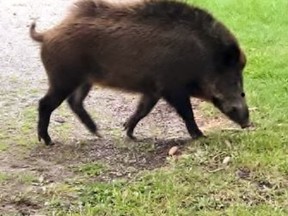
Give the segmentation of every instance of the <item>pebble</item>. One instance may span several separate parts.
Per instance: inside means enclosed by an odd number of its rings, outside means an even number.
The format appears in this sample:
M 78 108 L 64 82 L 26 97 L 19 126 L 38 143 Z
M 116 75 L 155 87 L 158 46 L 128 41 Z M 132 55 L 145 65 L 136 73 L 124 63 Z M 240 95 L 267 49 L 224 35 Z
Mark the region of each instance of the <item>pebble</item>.
M 231 162 L 231 158 L 232 157 L 228 156 L 224 158 L 222 163 L 226 165 L 230 163 Z
M 174 147 L 170 148 L 168 155 L 169 153 L 169 156 L 172 156 L 176 154 L 179 149 L 178 146 L 172 146 Z

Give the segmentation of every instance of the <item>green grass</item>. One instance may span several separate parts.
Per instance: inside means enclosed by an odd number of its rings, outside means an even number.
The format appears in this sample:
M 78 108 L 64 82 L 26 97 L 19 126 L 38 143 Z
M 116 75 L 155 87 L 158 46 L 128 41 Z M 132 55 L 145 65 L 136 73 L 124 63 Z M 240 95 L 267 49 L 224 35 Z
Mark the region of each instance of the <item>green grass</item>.
M 88 176 L 90 177 L 94 177 L 98 176 L 107 169 L 105 165 L 95 162 L 91 162 L 93 163 L 89 163 L 81 165 L 80 166 L 80 167 L 75 168 L 75 171 Z
M 18 146 L 17 150 L 24 149 L 21 147 L 28 149 L 34 147 L 39 143 L 37 137 L 37 105 L 30 105 L 23 108 L 21 107 L 17 113 L 10 114 L 8 115 L 4 110 L 0 110 L 0 114 L 6 114 L 3 119 L 0 125 L 1 129 L 0 134 L 0 152 L 4 152 L 12 147 L 16 145 Z M 69 133 L 67 132 L 71 130 L 71 124 L 70 123 L 58 125 L 54 123 L 56 122 L 51 121 L 55 126 L 54 130 L 52 129 L 51 135 L 56 133 L 60 134 L 59 136 L 66 140 L 68 136 L 69 138 Z M 72 116 L 70 110 L 67 109 L 67 106 L 62 106 L 54 113 L 64 117 L 68 115 Z M 17 92 L 18 97 L 22 97 L 22 93 Z M 33 89 L 30 93 L 32 94 L 37 90 Z
M 27 184 L 27 185 L 37 181 L 37 178 L 33 175 L 30 173 L 21 172 L 17 173 L 5 172 L 0 172 L 0 184 L 2 183 L 6 183 L 10 182 L 22 184 Z
M 248 64 L 245 73 L 245 87 L 249 105 L 257 108 L 252 114 L 252 118 L 257 127 L 257 131 L 234 133 L 236 132 L 214 132 L 209 134 L 209 138 L 191 143 L 191 147 L 185 152 L 186 156 L 176 163 L 172 162 L 168 167 L 150 172 L 143 173 L 132 181 L 118 180 L 111 183 L 101 183 L 97 182 L 76 186 L 80 202 L 73 203 L 69 209 L 56 211 L 58 215 L 144 215 L 237 215 L 287 215 L 288 197 L 288 162 L 287 158 L 288 152 L 288 66 L 288 21 L 287 16 L 288 0 L 282 0 L 270 1 L 266 0 L 223 0 L 219 1 L 203 0 L 191 0 L 190 2 L 206 8 L 231 29 L 239 39 L 240 43 L 247 54 Z M 82 171 L 87 174 L 97 175 L 98 171 L 102 169 L 97 163 L 95 167 L 91 165 L 83 167 Z M 236 173 L 243 168 L 250 170 L 250 175 L 248 179 L 240 179 Z M 224 168 L 221 162 L 226 155 L 232 157 L 232 163 Z M 209 115 L 213 115 L 212 111 L 207 110 Z M 232 145 L 226 146 L 227 140 Z
M 10 179 L 9 178 L 9 177 L 6 173 L 0 172 L 0 184 Z

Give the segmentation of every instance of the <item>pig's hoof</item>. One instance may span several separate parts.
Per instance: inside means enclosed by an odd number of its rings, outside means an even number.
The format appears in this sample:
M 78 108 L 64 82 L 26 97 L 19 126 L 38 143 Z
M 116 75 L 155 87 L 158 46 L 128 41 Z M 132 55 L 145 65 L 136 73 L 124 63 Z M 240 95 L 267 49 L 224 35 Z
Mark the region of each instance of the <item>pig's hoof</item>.
M 45 137 L 47 138 L 43 138 L 45 143 L 45 145 L 50 146 L 54 145 L 54 141 L 53 143 L 50 137 Z
M 50 141 L 46 143 L 45 141 L 45 145 L 50 146 L 52 146 L 56 144 L 52 141 Z
M 45 145 L 49 146 L 54 145 L 54 141 L 53 143 L 49 135 L 43 136 L 39 133 L 38 134 L 38 140 L 40 143 L 43 139 L 45 144 Z
M 132 140 L 136 140 L 137 138 L 133 135 L 134 127 L 132 130 L 129 122 L 128 120 L 127 123 L 126 121 L 123 125 L 124 129 L 124 132 L 126 129 L 127 133 L 126 134 L 128 138 L 130 138 Z
M 135 141 L 137 141 L 137 138 L 133 135 L 129 136 L 127 136 L 130 140 Z
M 43 139 L 46 146 L 51 145 L 53 145 L 54 144 L 51 139 L 51 138 L 48 133 L 40 129 L 38 129 L 38 140 L 40 143 Z
M 49 138 L 45 139 L 44 140 L 45 145 L 50 146 L 54 145 L 55 143 L 51 140 L 50 136 Z
M 191 134 L 192 139 L 194 139 L 205 138 L 206 136 L 200 131 L 198 131 Z
M 133 131 L 129 131 L 129 129 L 126 134 L 128 138 L 135 141 L 136 140 L 138 139 L 133 135 Z
M 129 124 L 127 120 L 123 125 L 123 130 L 125 130 L 123 131 L 128 130 L 129 126 Z
M 101 139 L 102 138 L 104 137 L 97 131 L 96 132 L 95 130 L 94 135 Z
M 38 138 L 39 142 L 41 142 L 43 138 L 45 145 L 50 146 L 51 146 L 55 144 L 56 143 L 52 142 L 51 138 L 49 136 L 47 137 L 43 137 L 39 135 L 38 134 Z

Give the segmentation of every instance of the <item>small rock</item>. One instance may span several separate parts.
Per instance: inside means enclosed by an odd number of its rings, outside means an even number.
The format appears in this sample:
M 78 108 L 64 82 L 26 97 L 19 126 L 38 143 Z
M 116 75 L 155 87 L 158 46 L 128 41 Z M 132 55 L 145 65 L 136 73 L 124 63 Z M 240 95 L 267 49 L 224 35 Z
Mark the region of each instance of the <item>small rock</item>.
M 40 182 L 38 183 L 43 183 L 44 181 L 44 176 L 41 175 L 38 180 Z
M 178 146 L 172 146 L 174 147 L 170 148 L 169 153 L 168 151 L 169 156 L 172 156 L 176 154 L 179 149 Z
M 236 175 L 241 179 L 248 179 L 250 176 L 250 170 L 246 168 L 242 168 L 238 170 L 237 169 Z
M 257 183 L 259 188 L 262 189 L 267 189 L 265 190 L 273 188 L 273 186 L 269 181 L 263 180 L 261 181 L 260 181 Z
M 56 119 L 55 117 L 55 122 L 62 124 L 66 122 L 65 121 L 63 118 L 59 117 L 57 117 Z
M 45 194 L 47 191 L 47 187 L 43 186 L 42 188 L 42 192 Z
M 228 156 L 224 158 L 222 163 L 225 165 L 227 165 L 231 162 L 231 158 L 232 157 Z

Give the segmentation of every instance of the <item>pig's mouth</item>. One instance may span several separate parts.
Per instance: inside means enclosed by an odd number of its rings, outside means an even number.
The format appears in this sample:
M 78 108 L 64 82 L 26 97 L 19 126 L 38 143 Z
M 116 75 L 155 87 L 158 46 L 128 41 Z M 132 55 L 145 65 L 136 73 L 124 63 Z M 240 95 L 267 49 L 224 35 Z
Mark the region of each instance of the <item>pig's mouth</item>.
M 226 104 L 221 99 L 214 97 L 212 98 L 212 102 L 214 105 L 216 107 L 231 120 L 239 125 L 242 129 L 247 128 L 251 126 L 251 123 L 249 119 L 249 112 L 248 108 L 246 104 L 239 106 L 235 106 L 231 105 L 231 106 L 226 106 L 226 109 L 225 110 L 223 104 Z M 229 108 L 228 110 L 227 107 Z
M 253 127 L 253 124 L 249 121 L 245 124 L 240 125 L 242 129 Z
M 227 116 L 233 121 L 239 125 L 242 129 L 250 127 L 251 124 L 249 118 L 249 116 L 248 107 L 246 111 L 246 109 L 240 110 L 234 108 L 233 107 L 231 111 L 226 113 L 224 111 L 223 113 Z

